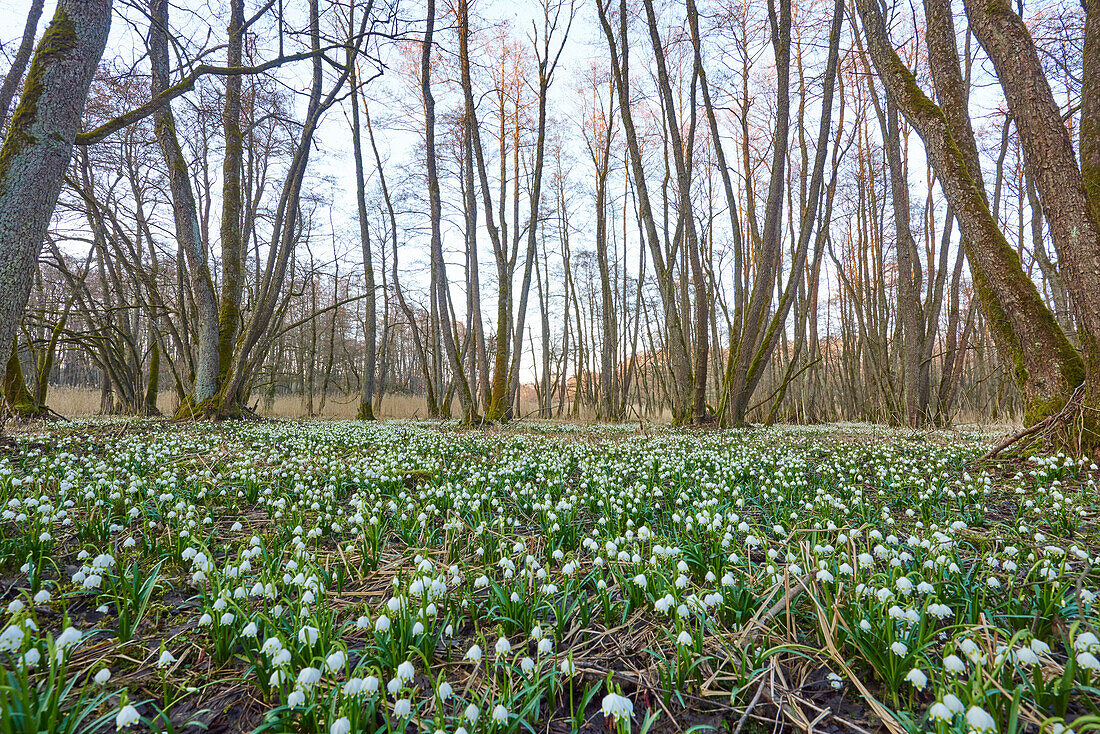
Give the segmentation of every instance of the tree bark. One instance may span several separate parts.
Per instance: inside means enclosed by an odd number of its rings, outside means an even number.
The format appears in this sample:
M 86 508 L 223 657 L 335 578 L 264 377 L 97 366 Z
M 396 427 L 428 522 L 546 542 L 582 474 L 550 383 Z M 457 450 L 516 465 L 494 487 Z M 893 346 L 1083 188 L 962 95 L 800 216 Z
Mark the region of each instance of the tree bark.
M 17 324 L 28 301 L 37 259 L 68 167 L 87 93 L 107 39 L 111 17 L 111 0 L 59 0 L 55 15 L 36 48 L 21 96 L 0 151 L 0 355 L 9 353 Z
M 1014 376 L 1025 399 L 1025 423 L 1030 425 L 1059 409 L 1084 376 L 1081 359 L 1040 297 L 1032 281 L 1023 272 L 1019 258 L 993 220 L 984 192 L 970 171 L 976 160 L 963 153 L 953 131 L 960 125 L 952 125 L 941 108 L 929 100 L 919 88 L 914 77 L 890 45 L 881 13 L 875 0 L 856 1 L 874 66 L 890 97 L 924 141 L 925 148 L 958 221 L 977 290 L 1002 355 L 1013 368 Z M 930 49 L 934 74 L 942 56 Z M 965 117 L 965 108 L 957 109 L 943 101 L 953 114 Z M 930 39 L 937 35 L 930 29 L 935 16 L 929 15 Z M 937 89 L 953 85 L 937 83 Z

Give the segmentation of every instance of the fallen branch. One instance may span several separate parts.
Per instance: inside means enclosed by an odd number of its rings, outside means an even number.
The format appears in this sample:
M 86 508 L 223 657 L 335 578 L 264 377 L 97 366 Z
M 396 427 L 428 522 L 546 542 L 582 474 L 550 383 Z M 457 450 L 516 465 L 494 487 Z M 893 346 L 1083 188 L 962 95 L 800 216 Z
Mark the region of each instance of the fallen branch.
M 975 463 L 980 463 L 992 459 L 1004 450 L 1030 436 L 1041 432 L 1046 434 L 1047 430 L 1062 423 L 1082 407 L 1080 398 L 1084 385 L 1082 384 L 1076 388 L 1070 398 L 1058 413 L 1049 416 L 1035 424 L 1012 436 L 979 458 Z

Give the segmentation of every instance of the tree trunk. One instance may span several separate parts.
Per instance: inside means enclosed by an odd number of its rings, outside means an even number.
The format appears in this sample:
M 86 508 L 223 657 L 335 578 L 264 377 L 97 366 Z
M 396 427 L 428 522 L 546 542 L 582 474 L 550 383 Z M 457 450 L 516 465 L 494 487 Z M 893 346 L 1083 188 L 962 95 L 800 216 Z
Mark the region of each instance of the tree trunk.
M 186 161 L 179 144 L 171 103 L 166 103 L 153 114 L 155 135 L 166 164 L 173 205 L 176 238 L 186 256 L 195 306 L 197 349 L 193 389 L 189 399 L 180 410 L 183 416 L 201 412 L 219 390 L 219 355 L 218 306 L 208 262 L 205 243 L 202 238 L 196 205 Z M 152 72 L 151 95 L 155 97 L 169 87 L 168 14 L 168 0 L 150 0 L 149 11 L 151 20 L 147 43 Z
M 38 25 L 44 6 L 44 0 L 32 0 L 20 45 L 0 89 L 0 130 L 7 122 L 9 108 L 20 83 L 34 47 L 34 41 Z
M 924 95 L 913 76 L 890 45 L 880 11 L 874 0 L 858 0 L 857 4 L 867 38 L 870 55 L 890 98 L 919 134 L 960 226 L 976 289 L 1004 360 L 1013 366 L 1013 373 L 1025 400 L 1025 423 L 1030 425 L 1059 410 L 1084 375 L 1081 359 L 1040 297 L 1034 284 L 1023 272 L 1019 258 L 993 220 L 984 192 L 971 173 L 973 160 L 963 153 L 953 130 L 968 127 L 950 123 L 943 110 Z M 944 56 L 934 50 L 934 39 L 939 38 L 932 25 L 939 14 L 928 14 L 930 57 L 935 74 Z M 962 85 L 937 81 L 937 89 L 952 87 L 961 93 Z M 940 94 L 953 114 L 965 115 L 965 107 L 958 109 Z M 960 74 L 954 63 L 954 75 Z
M 0 151 L 0 354 L 9 353 L 18 322 L 29 298 L 36 262 L 68 167 L 73 144 L 92 77 L 105 47 L 111 19 L 111 0 L 59 0 L 54 17 L 37 46 L 20 99 Z

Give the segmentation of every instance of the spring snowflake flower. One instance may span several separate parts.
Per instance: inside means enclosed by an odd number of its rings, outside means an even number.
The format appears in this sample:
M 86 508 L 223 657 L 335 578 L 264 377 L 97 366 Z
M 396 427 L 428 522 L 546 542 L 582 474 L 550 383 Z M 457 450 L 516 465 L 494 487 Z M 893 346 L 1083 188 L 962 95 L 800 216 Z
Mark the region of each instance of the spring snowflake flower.
M 332 653 L 327 657 L 325 662 L 327 671 L 337 673 L 342 670 L 346 663 L 347 656 L 342 650 L 338 650 Z
M 944 695 L 942 701 L 953 714 L 959 714 L 964 712 L 965 707 L 960 699 L 954 695 L 949 693 Z
M 958 674 L 966 671 L 966 666 L 962 659 L 955 655 L 952 654 L 945 657 L 943 661 L 944 668 L 951 673 Z
M 299 672 L 296 681 L 296 685 L 304 691 L 308 692 L 321 680 L 322 674 L 321 670 L 311 667 L 306 667 Z
M 890 648 L 892 652 L 900 657 L 905 657 L 908 653 L 908 648 L 902 641 L 896 641 L 891 644 Z
M 1077 653 L 1076 658 L 1077 663 L 1081 668 L 1092 671 L 1100 670 L 1100 661 L 1090 652 L 1085 651 Z
M 176 661 L 176 659 L 169 650 L 165 649 L 160 655 L 157 664 L 159 668 L 164 668 L 169 666 Z
M 352 727 L 350 720 L 346 717 L 342 717 L 333 722 L 330 728 L 330 734 L 350 734 Z
M 492 720 L 498 723 L 503 723 L 507 722 L 509 716 L 509 712 L 507 708 L 500 704 L 497 704 L 492 711 Z
M 465 656 L 465 659 L 478 663 L 482 658 L 482 650 L 478 644 L 475 644 L 470 647 Z
M 680 632 L 677 638 L 677 644 L 684 646 L 688 646 L 692 645 L 694 641 L 691 635 L 685 630 Z
M 1075 650 L 1079 652 L 1100 652 L 1100 641 L 1094 633 L 1086 631 L 1077 635 L 1073 644 Z
M 612 717 L 617 722 L 624 719 L 629 720 L 633 715 L 633 704 L 629 698 L 611 692 L 602 699 L 601 709 L 605 718 Z
M 545 637 L 540 639 L 537 646 L 537 650 L 538 654 L 550 654 L 553 649 L 553 641 L 549 637 Z
M 288 695 L 287 702 L 287 706 L 292 709 L 303 705 L 305 701 L 305 693 L 299 689 L 295 689 Z
M 437 690 L 437 695 L 441 701 L 447 701 L 453 694 L 453 687 L 446 680 L 439 683 Z
M 944 604 L 938 603 L 933 603 L 928 605 L 928 612 L 939 619 L 944 619 L 952 615 L 952 611 L 950 607 Z
M 569 677 L 575 675 L 576 669 L 572 659 L 566 658 L 561 661 L 559 668 L 562 674 Z
M 1040 663 L 1038 655 L 1029 647 L 1020 647 L 1013 651 L 1013 657 L 1016 662 L 1027 667 L 1031 667 Z
M 637 586 L 643 589 L 646 588 L 647 580 L 644 574 L 637 574 L 633 579 L 633 583 Z
M 1039 639 L 1035 638 L 1029 644 L 1030 649 L 1038 655 L 1049 655 L 1051 651 L 1050 646 L 1045 642 Z
M 927 683 L 927 676 L 922 671 L 917 668 L 912 668 L 906 676 L 905 680 L 912 684 L 917 690 L 923 690 Z
M 104 668 L 97 672 L 94 678 L 95 683 L 101 686 L 105 685 L 111 679 L 111 672 L 108 668 Z
M 476 725 L 480 715 L 480 711 L 476 705 L 471 703 L 465 708 L 464 715 L 465 719 L 471 723 L 471 725 Z
M 972 706 L 966 713 L 967 721 L 972 730 L 980 732 L 996 731 L 996 722 L 992 716 L 985 710 L 977 706 Z
M 404 683 L 411 682 L 415 676 L 415 669 L 411 661 L 405 661 L 398 665 L 396 672 L 396 677 Z
M 33 599 L 36 604 L 45 604 L 49 602 L 51 595 L 49 591 L 42 589 L 35 595 Z
M 376 676 L 372 675 L 364 679 L 362 690 L 369 695 L 374 695 L 378 690 L 380 683 L 380 679 Z
M 506 655 L 511 652 L 511 645 L 507 638 L 502 636 L 497 641 L 495 645 L 495 652 L 498 657 Z
M 72 627 L 68 627 L 59 635 L 56 641 L 56 645 L 59 650 L 67 650 L 75 645 L 80 641 L 81 635 L 79 631 Z
M 391 626 L 391 621 L 388 616 L 381 614 L 375 622 L 374 627 L 377 632 L 385 632 L 389 630 Z
M 140 717 L 135 707 L 128 704 L 121 708 L 115 718 L 116 729 L 121 730 L 129 727 L 139 722 Z
M 953 719 L 954 715 L 950 708 L 943 703 L 937 701 L 929 707 L 928 712 L 929 715 L 932 719 L 944 722 L 949 722 Z

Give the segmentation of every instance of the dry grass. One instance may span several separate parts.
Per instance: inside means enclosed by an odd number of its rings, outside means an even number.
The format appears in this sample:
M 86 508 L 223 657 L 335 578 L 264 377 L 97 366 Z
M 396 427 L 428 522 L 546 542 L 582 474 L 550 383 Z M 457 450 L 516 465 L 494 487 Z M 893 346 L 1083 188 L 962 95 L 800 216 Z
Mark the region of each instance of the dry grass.
M 69 417 L 81 417 L 100 414 L 100 393 L 98 389 L 86 388 L 54 387 L 49 390 L 48 405 L 59 414 Z M 384 397 L 378 417 L 382 419 L 422 419 L 428 417 L 425 399 L 421 396 L 391 394 Z M 329 420 L 347 420 L 356 418 L 359 397 L 333 394 L 328 397 L 323 411 L 318 411 L 319 398 L 315 397 L 313 418 Z M 261 415 L 276 418 L 299 419 L 309 417 L 304 400 L 299 395 L 284 395 L 276 398 L 270 410 L 266 409 L 261 401 L 257 407 Z M 175 393 L 164 391 L 158 397 L 158 407 L 163 414 L 170 415 L 178 408 Z M 566 416 L 570 422 L 586 424 L 597 422 L 594 412 L 583 406 L 577 416 Z M 537 416 L 537 407 L 535 403 L 523 400 L 521 404 L 520 417 L 533 418 Z M 458 414 L 457 400 L 452 409 Z

